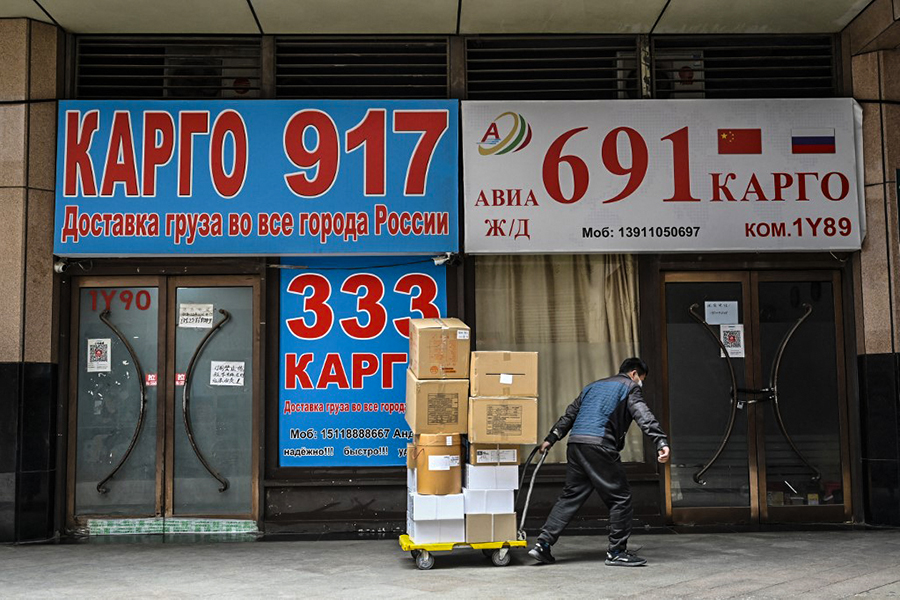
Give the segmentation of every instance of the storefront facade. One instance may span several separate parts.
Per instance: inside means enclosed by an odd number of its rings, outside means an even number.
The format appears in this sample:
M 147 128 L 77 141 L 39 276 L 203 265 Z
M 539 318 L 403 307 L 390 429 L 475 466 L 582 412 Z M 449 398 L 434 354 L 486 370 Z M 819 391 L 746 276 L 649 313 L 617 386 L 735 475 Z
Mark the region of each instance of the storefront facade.
M 3 162 L 6 257 L 3 376 L 0 540 L 31 541 L 63 536 L 218 532 L 277 535 L 395 535 L 404 529 L 406 428 L 403 412 L 408 317 L 457 315 L 472 327 L 473 348 L 540 352 L 540 428 L 547 429 L 585 382 L 611 374 L 624 357 L 639 353 L 652 365 L 646 395 L 672 437 L 673 463 L 662 469 L 640 435 L 630 435 L 623 457 L 635 491 L 636 519 L 649 526 L 711 524 L 753 527 L 795 523 L 900 523 L 897 354 L 898 217 L 891 136 L 893 50 L 881 49 L 894 21 L 881 19 L 876 1 L 840 32 L 788 36 L 635 35 L 241 36 L 234 37 L 87 35 L 30 19 L 0 19 L 14 72 L 2 99 L 4 146 L 24 149 Z M 562 484 L 564 465 L 550 464 L 537 488 L 529 526 L 538 527 Z M 605 509 L 592 499 L 577 527 L 589 532 L 603 526 Z

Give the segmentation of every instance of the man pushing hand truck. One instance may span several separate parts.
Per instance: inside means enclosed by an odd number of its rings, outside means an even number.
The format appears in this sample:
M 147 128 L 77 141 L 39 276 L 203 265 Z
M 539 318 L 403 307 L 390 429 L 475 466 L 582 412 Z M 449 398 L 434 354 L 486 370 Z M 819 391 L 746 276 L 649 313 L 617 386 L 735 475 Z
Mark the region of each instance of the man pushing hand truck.
M 605 564 L 611 566 L 643 566 L 647 561 L 626 549 L 632 526 L 633 513 L 630 488 L 619 454 L 624 446 L 626 433 L 632 421 L 636 421 L 643 432 L 655 441 L 658 452 L 657 461 L 664 464 L 669 458 L 668 441 L 657 420 L 644 401 L 641 389 L 648 372 L 646 362 L 633 356 L 623 362 L 617 375 L 588 384 L 556 423 L 541 446 L 541 452 L 546 453 L 553 444 L 568 434 L 566 483 L 562 493 L 551 511 L 533 548 L 528 554 L 541 563 L 549 564 L 555 562 L 550 549 L 568 524 L 595 489 L 609 510 L 609 542 Z

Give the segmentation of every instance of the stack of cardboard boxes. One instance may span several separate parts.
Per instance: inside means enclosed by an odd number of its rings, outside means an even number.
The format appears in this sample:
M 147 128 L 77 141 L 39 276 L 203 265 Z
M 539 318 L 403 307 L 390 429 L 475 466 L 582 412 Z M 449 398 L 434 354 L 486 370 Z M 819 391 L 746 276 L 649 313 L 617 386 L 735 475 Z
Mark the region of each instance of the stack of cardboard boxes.
M 473 543 L 515 540 L 518 535 L 514 502 L 515 491 L 518 487 L 520 454 L 519 445 L 536 443 L 537 429 L 537 353 L 519 352 L 473 352 L 471 357 L 468 429 L 469 450 L 467 454 L 468 462 L 465 467 L 464 506 L 466 521 L 466 542 Z
M 407 375 L 406 418 L 414 434 L 414 443 L 407 446 L 408 500 L 407 533 L 416 544 L 468 542 L 473 543 L 515 540 L 517 531 L 514 498 L 518 485 L 519 445 L 536 443 L 537 401 L 537 353 L 472 352 L 470 370 L 469 329 L 461 320 L 448 319 L 415 319 L 410 322 L 410 360 Z
M 414 319 L 410 321 L 410 345 L 406 397 L 406 418 L 414 434 L 414 443 L 407 448 L 408 493 L 407 533 L 416 544 L 423 544 L 463 541 L 465 534 L 464 499 L 461 487 L 463 456 L 462 436 L 467 432 L 469 382 L 468 375 L 470 341 L 469 328 L 459 319 Z

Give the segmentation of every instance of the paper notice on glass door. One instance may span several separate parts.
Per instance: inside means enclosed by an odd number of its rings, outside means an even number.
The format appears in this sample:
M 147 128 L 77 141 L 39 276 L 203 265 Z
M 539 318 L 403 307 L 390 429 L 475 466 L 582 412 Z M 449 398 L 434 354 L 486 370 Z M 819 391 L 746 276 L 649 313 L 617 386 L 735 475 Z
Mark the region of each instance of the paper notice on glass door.
M 179 305 L 179 312 L 178 327 L 185 328 L 202 328 L 207 329 L 213 327 L 213 320 L 214 304 L 191 304 L 183 303 Z
M 704 303 L 705 313 L 705 319 L 708 324 L 713 325 L 735 323 L 739 321 L 738 314 L 738 301 L 707 301 Z
M 720 325 L 720 338 L 728 353 L 731 358 L 745 358 L 744 326 L 741 324 L 734 324 L 726 325 Z M 723 359 L 726 355 L 720 351 L 720 355 Z
M 87 340 L 88 349 L 87 350 L 87 372 L 111 372 L 111 338 L 93 338 Z
M 242 387 L 244 384 L 244 377 L 245 363 L 241 361 L 211 361 L 210 382 L 210 386 L 231 386 Z

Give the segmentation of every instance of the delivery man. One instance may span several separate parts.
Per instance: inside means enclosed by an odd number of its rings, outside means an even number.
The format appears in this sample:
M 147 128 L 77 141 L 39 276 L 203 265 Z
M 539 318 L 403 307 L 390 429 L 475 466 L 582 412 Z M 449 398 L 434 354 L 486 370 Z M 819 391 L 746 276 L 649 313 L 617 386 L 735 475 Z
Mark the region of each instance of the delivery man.
M 641 388 L 648 371 L 646 363 L 638 357 L 625 359 L 617 375 L 588 384 L 554 426 L 540 448 L 544 454 L 558 440 L 570 434 L 567 451 L 567 472 L 564 490 L 551 511 L 534 547 L 529 551 L 529 555 L 541 563 L 555 563 L 550 548 L 593 491 L 597 491 L 609 511 L 609 543 L 605 564 L 611 566 L 642 566 L 647 561 L 626 549 L 632 526 L 631 492 L 619 454 L 624 446 L 626 434 L 632 421 L 636 421 L 644 433 L 655 441 L 658 452 L 657 461 L 664 464 L 669 458 L 669 448 L 666 435 L 643 399 Z

